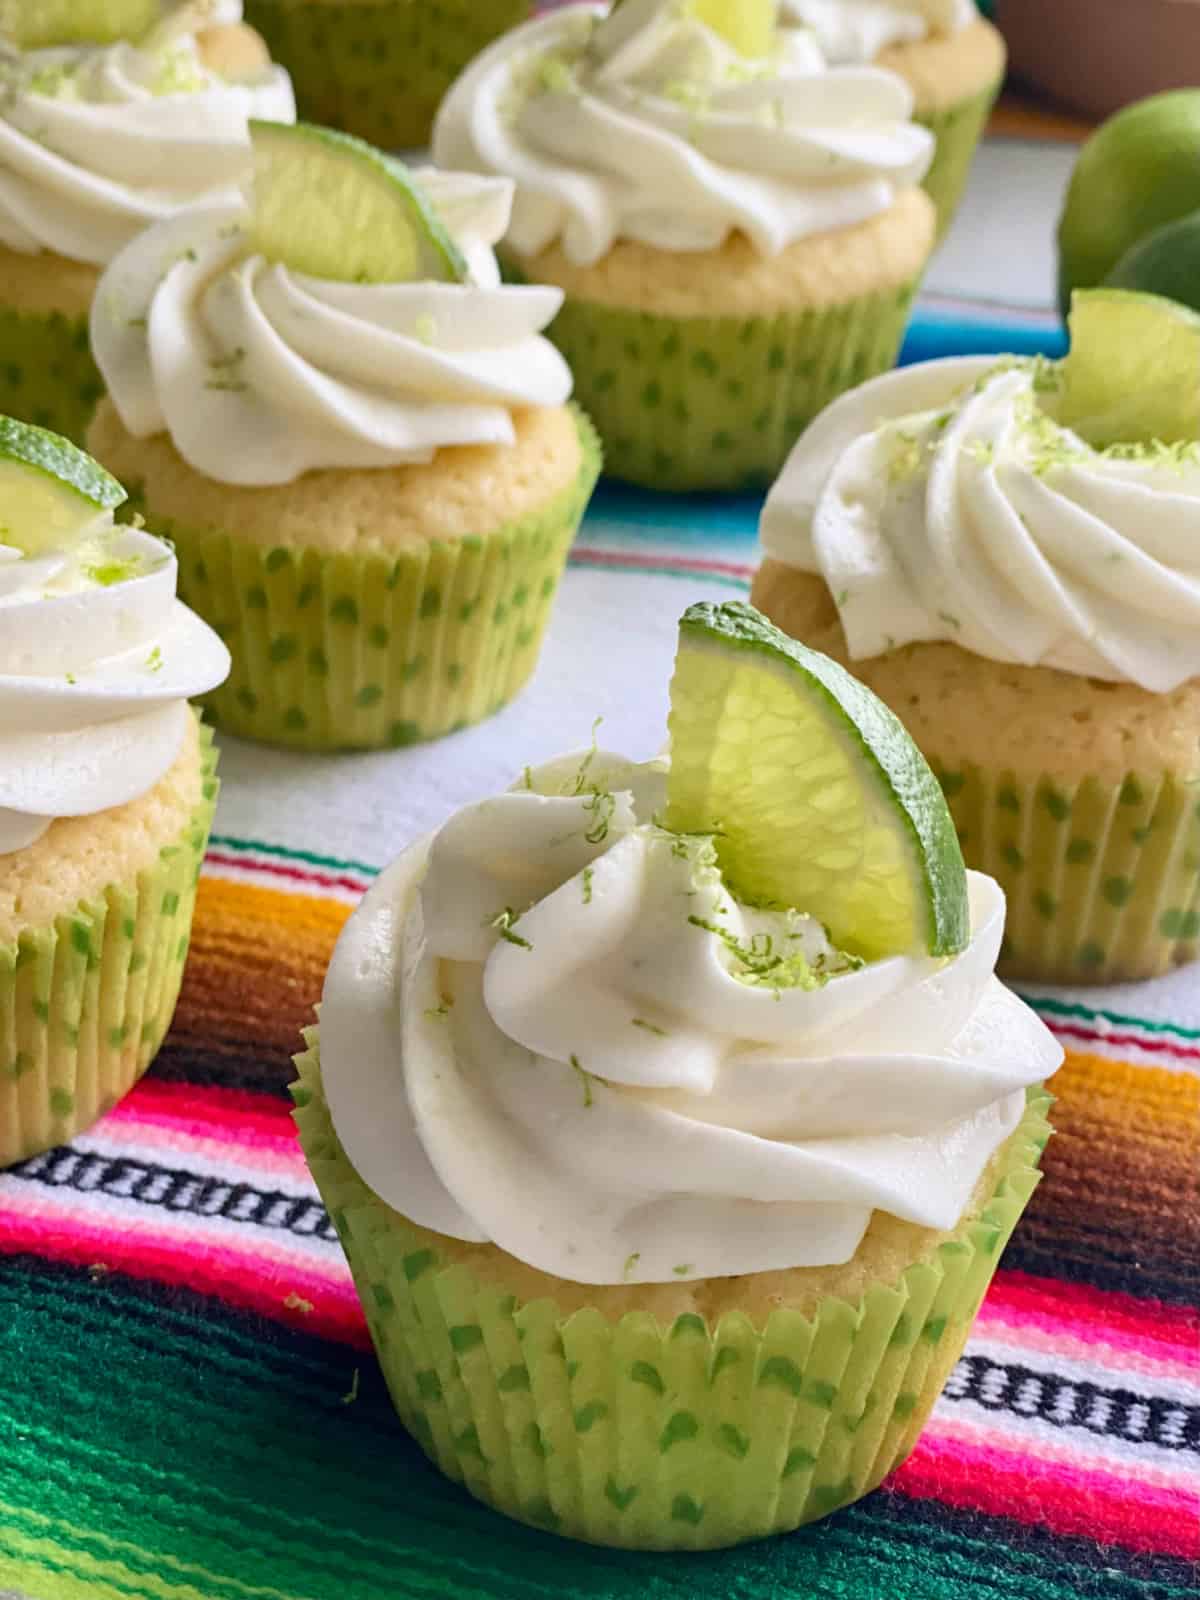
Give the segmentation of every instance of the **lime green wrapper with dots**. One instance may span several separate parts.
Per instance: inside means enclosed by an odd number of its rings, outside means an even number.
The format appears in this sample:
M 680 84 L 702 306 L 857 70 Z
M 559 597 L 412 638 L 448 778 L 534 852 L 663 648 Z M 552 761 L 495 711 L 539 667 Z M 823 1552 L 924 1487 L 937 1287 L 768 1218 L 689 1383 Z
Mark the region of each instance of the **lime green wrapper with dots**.
M 1087 775 L 1072 783 L 1046 777 L 1031 782 L 1007 772 L 987 773 L 973 766 L 955 770 L 931 756 L 954 818 L 967 864 L 998 879 L 1007 897 L 1006 933 L 997 970 L 1005 977 L 1047 982 L 1108 983 L 1153 977 L 1200 955 L 1200 788 L 1169 774 L 1127 774 L 1120 786 Z
M 172 1020 L 185 964 L 199 873 L 215 808 L 217 755 L 210 730 L 201 724 L 202 797 L 178 841 L 161 849 L 158 864 L 127 882 L 117 882 L 48 926 L 23 929 L 15 945 L 0 946 L 0 1168 L 66 1141 L 116 1104 L 150 1065 Z
M 491 40 L 530 16 L 530 0 L 245 0 L 245 19 L 262 33 L 274 60 L 286 67 L 292 76 L 301 118 L 350 132 L 388 149 L 427 144 L 437 106 L 458 74 Z
M 974 155 L 1003 80 L 998 79 L 985 90 L 939 111 L 925 113 L 918 108 L 914 120 L 929 129 L 937 139 L 934 159 L 921 185 L 934 202 L 938 212 L 937 239 L 941 241 L 952 222 L 966 187 Z
M 449 1241 L 407 1222 L 362 1183 L 337 1141 L 323 1096 L 317 1034 L 311 1028 L 293 1091 L 302 1146 L 350 1263 L 386 1381 L 401 1419 L 434 1463 L 478 1498 L 515 1519 L 593 1543 L 641 1549 L 707 1549 L 792 1529 L 866 1494 L 907 1456 L 959 1355 L 1002 1250 L 1038 1180 L 1037 1163 L 1050 1132 L 1045 1091 L 1031 1091 L 1022 1123 L 1004 1148 L 992 1197 L 928 1255 L 853 1303 L 825 1298 L 813 1319 L 779 1308 L 759 1328 L 741 1312 L 726 1312 L 715 1326 L 689 1312 L 664 1329 L 649 1313 L 630 1311 L 614 1322 L 592 1307 L 564 1315 L 551 1298 L 521 1303 L 496 1280 L 484 1283 L 465 1266 L 439 1259 Z
M 104 390 L 102 381 L 90 354 L 87 316 L 72 317 L 58 312 L 36 313 L 0 308 L 0 414 L 56 431 L 82 446 L 85 429 Z
M 212 624 L 230 648 L 234 665 L 227 681 L 204 700 L 219 727 L 249 739 L 313 750 L 397 747 L 436 737 L 479 721 L 510 701 L 534 669 L 567 553 L 599 473 L 600 453 L 587 419 L 576 412 L 583 457 L 575 482 L 539 512 L 481 536 L 425 543 L 399 555 L 332 555 L 311 549 L 262 546 L 216 533 L 197 533 L 155 515 L 151 504 L 140 504 L 149 528 L 172 539 L 179 558 L 179 597 Z
M 575 398 L 591 417 L 603 441 L 606 473 L 639 485 L 674 492 L 765 487 L 774 480 L 799 434 L 818 412 L 844 391 L 894 366 L 916 286 L 916 282 L 840 306 L 760 318 L 670 317 L 568 298 L 547 333 L 572 367 Z M 509 277 L 522 277 L 506 262 Z

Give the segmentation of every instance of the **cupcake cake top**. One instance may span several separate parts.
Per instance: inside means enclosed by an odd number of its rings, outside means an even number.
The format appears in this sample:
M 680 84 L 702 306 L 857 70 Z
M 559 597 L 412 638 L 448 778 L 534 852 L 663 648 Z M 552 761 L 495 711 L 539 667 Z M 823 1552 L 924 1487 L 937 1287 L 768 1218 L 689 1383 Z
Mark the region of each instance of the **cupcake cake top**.
M 760 534 L 767 555 L 824 579 L 836 603 L 852 660 L 871 657 L 912 642 L 947 641 L 994 661 L 1044 667 L 1164 693 L 1200 674 L 1200 445 L 1129 442 L 1097 449 L 1056 418 L 1064 375 L 1050 363 L 982 357 L 933 361 L 885 375 L 836 400 L 801 436 L 764 507 Z
M 328 974 L 321 1013 L 322 1077 L 335 1126 L 350 1162 L 384 1200 L 415 1222 L 463 1240 L 490 1240 L 531 1266 L 585 1283 L 663 1282 L 849 1260 L 876 1208 L 925 1227 L 954 1227 L 991 1155 L 1020 1121 L 1027 1088 L 1056 1068 L 1062 1053 L 1038 1019 L 992 977 L 1004 921 L 1004 897 L 991 879 L 965 873 L 940 791 L 898 723 L 841 669 L 782 637 L 745 605 L 689 611 L 672 691 L 672 759 L 638 763 L 592 749 L 525 772 L 509 792 L 464 809 L 387 871 L 346 929 Z M 751 772 L 733 744 L 744 736 L 777 757 Z M 775 831 L 781 823 L 805 849 L 790 867 Z M 923 843 L 904 866 L 914 834 L 893 832 L 903 808 Z M 915 920 L 894 913 L 918 877 Z
M 0 418 L 0 856 L 32 844 L 56 817 L 87 815 L 125 803 L 150 790 L 174 762 L 186 731 L 187 699 L 217 686 L 229 672 L 229 653 L 214 632 L 176 599 L 177 562 L 169 546 L 135 527 L 115 525 L 112 512 L 127 498 L 122 488 L 85 454 L 54 434 Z
M 574 264 L 593 264 L 623 238 L 668 251 L 709 251 L 740 230 L 767 256 L 806 236 L 864 220 L 889 208 L 898 189 L 920 182 L 933 154 L 933 137 L 911 121 L 912 93 L 896 75 L 868 67 L 827 68 L 818 48 L 803 33 L 780 33 L 771 55 L 752 59 L 741 54 L 683 0 L 625 0 L 619 7 L 573 4 L 507 33 L 481 54 L 450 90 L 434 124 L 433 151 L 440 165 L 509 176 L 518 184 L 508 241 L 523 255 L 535 255 L 557 241 Z
M 974 0 L 781 0 L 781 22 L 810 32 L 830 64 L 852 64 L 871 61 L 886 47 L 959 32 L 979 18 Z
M 256 167 L 252 198 L 175 217 L 144 233 L 117 258 L 101 280 L 91 311 L 94 355 L 126 428 L 138 438 L 166 430 L 181 456 L 198 471 L 220 482 L 257 486 L 285 483 L 312 469 L 384 467 L 429 461 L 442 446 L 514 443 L 513 408 L 561 405 L 571 394 L 570 370 L 542 333 L 563 299 L 555 288 L 503 286 L 492 247 L 508 224 L 513 185 L 505 181 L 430 171 L 413 174 L 359 141 L 321 129 L 254 124 Z
M 46 251 L 102 267 L 146 226 L 185 207 L 233 199 L 249 164 L 248 118 L 255 116 L 290 122 L 295 113 L 290 81 L 284 69 L 266 64 L 229 79 L 205 62 L 195 28 L 209 18 L 203 7 L 184 7 L 172 13 L 139 44 L 73 45 L 10 54 L 0 61 L 0 244 L 23 253 Z

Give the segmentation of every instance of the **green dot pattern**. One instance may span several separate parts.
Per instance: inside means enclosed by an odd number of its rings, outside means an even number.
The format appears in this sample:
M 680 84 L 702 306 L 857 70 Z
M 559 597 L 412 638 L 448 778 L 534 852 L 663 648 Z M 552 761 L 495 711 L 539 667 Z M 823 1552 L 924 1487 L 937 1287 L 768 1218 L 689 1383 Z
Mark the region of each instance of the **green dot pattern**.
M 103 383 L 90 355 L 87 319 L 54 312 L 36 313 L 4 308 L 0 310 L 0 414 L 48 428 L 83 446 L 87 425 L 103 392 Z
M 548 332 L 573 370 L 576 399 L 594 422 L 604 442 L 606 473 L 638 485 L 675 492 L 765 488 L 775 479 L 800 431 L 832 399 L 865 378 L 894 366 L 915 284 L 830 308 L 755 319 L 708 317 L 674 318 L 568 299 Z M 514 262 L 504 264 L 511 278 L 521 277 Z
M 112 884 L 102 895 L 51 925 L 25 930 L 15 946 L 0 949 L 0 1168 L 64 1141 L 116 1104 L 151 1062 L 168 1028 L 178 994 L 196 890 L 196 845 L 204 851 L 216 793 L 215 752 L 208 730 L 202 729 L 201 797 L 177 844 L 160 850 L 158 863 L 128 884 Z
M 876 1287 L 860 1305 L 824 1300 L 813 1320 L 779 1308 L 760 1327 L 736 1311 L 714 1326 L 690 1310 L 666 1326 L 636 1310 L 616 1320 L 588 1309 L 566 1316 L 547 1298 L 523 1302 L 502 1282 L 477 1279 L 460 1254 L 451 1260 L 422 1232 L 374 1199 L 338 1150 L 322 1095 L 315 1050 L 300 1058 L 295 1111 L 302 1143 L 362 1290 L 379 1358 L 402 1420 L 429 1457 L 472 1494 L 523 1521 L 593 1542 L 703 1549 L 800 1525 L 866 1493 L 910 1452 L 939 1386 L 959 1355 L 974 1311 L 1033 1183 L 1031 1168 L 1047 1135 L 1044 1095 L 1033 1101 L 993 1198 L 930 1258 L 910 1268 L 897 1285 Z
M 1103 784 L 1093 777 L 1071 784 L 1044 778 L 1024 782 L 1012 773 L 985 774 L 971 765 L 951 771 L 931 757 L 953 815 L 967 865 L 998 879 L 1008 900 L 1005 933 L 998 970 L 1004 977 L 1049 982 L 1113 982 L 1156 975 L 1196 955 L 1200 939 L 1200 817 L 1191 784 L 1168 775 L 1128 772 L 1119 783 Z
M 434 114 L 451 83 L 468 63 L 491 39 L 529 16 L 529 0 L 438 0 L 416 5 L 401 0 L 349 7 L 337 0 L 316 0 L 298 5 L 285 0 L 248 0 L 245 18 L 262 33 L 275 59 L 286 64 L 292 75 L 302 119 L 343 129 L 387 150 L 428 145 Z
M 229 679 L 204 699 L 216 725 L 243 737 L 310 750 L 399 748 L 471 725 L 510 701 L 533 671 L 569 547 L 599 471 L 599 447 L 584 417 L 575 413 L 583 457 L 577 480 L 538 514 L 487 535 L 469 535 L 456 542 L 432 541 L 395 556 L 322 555 L 314 549 L 255 546 L 155 517 L 152 503 L 142 510 L 150 529 L 172 539 L 180 556 L 180 598 L 211 622 L 222 621 L 234 664 Z

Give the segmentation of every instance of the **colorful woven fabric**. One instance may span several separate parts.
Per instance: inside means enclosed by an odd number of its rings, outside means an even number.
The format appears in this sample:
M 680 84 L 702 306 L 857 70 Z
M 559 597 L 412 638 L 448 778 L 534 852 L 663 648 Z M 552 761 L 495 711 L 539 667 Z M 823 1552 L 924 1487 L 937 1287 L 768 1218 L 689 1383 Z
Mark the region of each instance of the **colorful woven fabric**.
M 302 1162 L 284 1094 L 299 1026 L 309 1016 L 336 933 L 372 874 L 403 842 L 471 795 L 493 789 L 527 757 L 586 740 L 595 707 L 608 713 L 612 745 L 647 754 L 660 736 L 675 617 L 697 593 L 744 591 L 752 565 L 755 506 L 747 501 L 683 504 L 606 489 L 576 547 L 540 674 L 525 698 L 490 724 L 422 750 L 321 761 L 224 742 L 222 804 L 199 895 L 191 957 L 175 1027 L 150 1076 L 88 1135 L 0 1176 L 0 1586 L 44 1600 L 386 1600 L 396 1597 L 732 1597 L 837 1596 L 844 1600 L 1030 1600 L 1183 1600 L 1200 1550 L 1200 1321 L 1196 1309 L 1200 1162 L 1200 971 L 1109 996 L 1047 995 L 1036 1002 L 1067 1047 L 1041 1183 L 985 1304 L 973 1338 L 915 1454 L 878 1494 L 797 1535 L 709 1557 L 632 1556 L 582 1547 L 504 1521 L 440 1478 L 404 1433 L 388 1404 L 341 1251 Z

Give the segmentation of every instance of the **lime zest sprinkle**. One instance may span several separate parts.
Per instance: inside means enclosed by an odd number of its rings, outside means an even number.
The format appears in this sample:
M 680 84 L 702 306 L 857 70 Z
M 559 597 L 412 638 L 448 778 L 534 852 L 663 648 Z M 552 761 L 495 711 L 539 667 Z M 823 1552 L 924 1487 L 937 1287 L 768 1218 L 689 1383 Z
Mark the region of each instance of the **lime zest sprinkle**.
M 677 1276 L 685 1276 L 690 1274 L 694 1269 L 692 1264 L 686 1263 L 676 1265 L 672 1268 L 673 1274 Z
M 248 387 L 246 380 L 238 375 L 240 365 L 246 357 L 246 350 L 239 345 L 227 356 L 216 358 L 209 362 L 210 371 L 214 374 L 204 382 L 207 389 L 237 392 L 245 391 Z
M 350 1388 L 348 1392 L 340 1396 L 340 1403 L 344 1405 L 352 1404 L 357 1401 L 359 1395 L 360 1379 L 360 1369 L 356 1366 L 353 1370 Z
M 748 986 L 769 988 L 779 994 L 781 990 L 796 988 L 811 990 L 823 987 L 833 974 L 823 970 L 824 960 L 812 965 L 802 951 L 785 952 L 777 950 L 774 936 L 764 931 L 753 934 L 748 944 L 740 940 L 728 930 L 706 919 L 691 913 L 687 922 L 717 937 L 734 958 L 741 970 L 733 970 L 731 976 Z M 801 936 L 794 932 L 787 937 L 794 939 Z M 844 957 L 849 962 L 854 958 Z
M 532 768 L 528 765 L 523 768 L 522 785 L 523 790 L 527 792 L 533 792 Z
M 960 629 L 962 625 L 960 619 L 948 612 L 940 609 L 937 613 L 938 619 L 946 623 L 947 626 L 957 629 Z
M 593 815 L 594 819 L 592 825 L 584 835 L 586 842 L 593 844 L 601 843 L 607 838 L 615 808 L 615 796 L 612 792 L 596 789 L 584 803 L 584 809 Z
M 582 870 L 582 898 L 584 904 L 590 904 L 592 899 L 592 890 L 594 871 L 593 866 L 589 865 Z
M 449 1015 L 454 1000 L 449 996 L 442 996 L 438 1005 L 434 1007 L 425 1008 L 424 1015 L 431 1020 L 443 1018 Z
M 593 1107 L 593 1096 L 592 1087 L 593 1075 L 587 1072 L 582 1066 L 577 1055 L 573 1053 L 569 1057 L 569 1064 L 571 1068 L 579 1077 L 583 1091 L 583 1103 L 585 1110 Z
M 65 675 L 66 681 L 69 685 L 74 686 L 78 682 L 75 674 L 71 672 L 67 672 Z
M 127 319 L 127 326 L 134 329 L 146 329 L 148 326 L 148 317 L 144 315 Z
M 156 646 L 150 651 L 146 664 L 147 670 L 153 673 L 161 671 L 164 665 L 161 648 L 162 647 Z
M 569 792 L 577 796 L 586 792 L 596 792 L 594 785 L 588 783 L 588 772 L 598 753 L 597 732 L 603 721 L 603 716 L 597 716 L 593 721 L 591 729 L 590 744 L 577 771 L 573 789 Z
M 487 920 L 485 924 L 496 931 L 502 939 L 518 947 L 532 951 L 532 943 L 514 931 L 514 924 L 518 921 L 521 914 L 510 907 L 506 907 L 493 918 Z
M 669 1037 L 668 1031 L 657 1025 L 645 1019 L 635 1016 L 631 1021 L 631 1025 L 661 1038 Z
M 623 1276 L 627 1281 L 641 1257 L 641 1252 L 635 1251 L 626 1258 L 623 1269 Z

